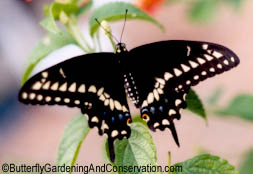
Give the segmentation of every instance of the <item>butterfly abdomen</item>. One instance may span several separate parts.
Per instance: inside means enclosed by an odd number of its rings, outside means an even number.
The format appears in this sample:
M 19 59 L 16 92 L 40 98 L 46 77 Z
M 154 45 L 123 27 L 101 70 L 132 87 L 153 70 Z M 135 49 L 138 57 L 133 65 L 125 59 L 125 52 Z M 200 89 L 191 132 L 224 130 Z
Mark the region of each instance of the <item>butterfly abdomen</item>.
M 124 84 L 126 92 L 128 95 L 128 96 L 133 103 L 138 107 L 139 107 L 139 94 L 138 89 L 136 85 L 136 83 L 131 73 L 128 73 L 124 74 Z

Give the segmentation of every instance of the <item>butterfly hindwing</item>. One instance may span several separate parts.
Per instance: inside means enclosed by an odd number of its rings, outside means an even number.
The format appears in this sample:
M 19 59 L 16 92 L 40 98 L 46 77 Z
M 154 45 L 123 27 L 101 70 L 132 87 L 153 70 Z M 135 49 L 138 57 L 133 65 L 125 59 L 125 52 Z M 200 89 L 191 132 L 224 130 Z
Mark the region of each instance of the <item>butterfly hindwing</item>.
M 26 82 L 20 91 L 19 96 L 20 101 L 27 104 L 54 105 L 56 104 L 61 105 L 65 105 L 71 107 L 79 107 L 84 115 L 88 117 L 90 127 L 97 127 L 100 135 L 107 133 L 110 147 L 111 157 L 112 161 L 114 157 L 113 146 L 113 141 L 118 138 L 119 139 L 130 136 L 130 128 L 128 124 L 131 122 L 131 118 L 124 90 L 124 84 L 123 73 L 113 53 L 96 53 L 94 54 L 89 54 L 73 58 L 51 67 L 35 75 Z
M 185 97 L 188 92 L 181 92 L 183 91 L 176 92 L 169 89 L 163 89 L 164 93 L 162 94 L 156 93 L 157 89 L 152 90 L 154 91 L 148 94 L 147 100 L 145 100 L 143 106 L 142 104 L 141 112 L 141 116 L 144 121 L 146 121 L 149 128 L 154 131 L 157 129 L 164 130 L 168 128 L 171 130 L 173 137 L 178 146 L 179 145 L 179 141 L 178 140 L 177 135 L 174 124 L 174 119 L 180 119 L 181 108 L 182 109 L 186 108 L 187 104 L 186 105 Z
M 197 85 L 201 81 L 213 76 L 229 70 L 239 64 L 239 59 L 231 50 L 223 46 L 207 42 L 187 41 L 165 41 L 148 44 L 135 48 L 129 52 L 129 62 L 135 62 L 127 67 L 132 74 L 133 80 L 137 87 L 138 95 L 134 96 L 140 100 L 136 103 L 136 106 L 141 108 L 142 118 L 148 118 L 147 123 L 151 129 L 158 129 L 163 130 L 167 127 L 171 129 L 175 141 L 178 142 L 173 122 L 174 118 L 180 119 L 180 109 L 186 108 L 185 97 L 191 86 Z

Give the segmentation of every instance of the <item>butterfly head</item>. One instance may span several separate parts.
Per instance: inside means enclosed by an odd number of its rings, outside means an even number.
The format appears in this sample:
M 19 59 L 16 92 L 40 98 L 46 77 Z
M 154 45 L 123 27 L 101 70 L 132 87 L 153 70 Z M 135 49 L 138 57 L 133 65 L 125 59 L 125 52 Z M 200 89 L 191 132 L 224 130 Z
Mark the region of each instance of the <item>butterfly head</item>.
M 116 46 L 116 53 L 121 53 L 128 52 L 126 48 L 126 45 L 123 43 L 118 43 Z

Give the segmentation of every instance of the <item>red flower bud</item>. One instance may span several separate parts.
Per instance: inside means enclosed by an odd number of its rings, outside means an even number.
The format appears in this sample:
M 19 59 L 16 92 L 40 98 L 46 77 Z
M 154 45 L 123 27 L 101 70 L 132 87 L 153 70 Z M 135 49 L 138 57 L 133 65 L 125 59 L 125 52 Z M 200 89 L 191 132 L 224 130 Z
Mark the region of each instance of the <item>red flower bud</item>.
M 162 4 L 165 1 L 163 0 L 136 0 L 135 2 L 136 6 L 137 6 L 148 13 L 152 13 L 156 11 Z

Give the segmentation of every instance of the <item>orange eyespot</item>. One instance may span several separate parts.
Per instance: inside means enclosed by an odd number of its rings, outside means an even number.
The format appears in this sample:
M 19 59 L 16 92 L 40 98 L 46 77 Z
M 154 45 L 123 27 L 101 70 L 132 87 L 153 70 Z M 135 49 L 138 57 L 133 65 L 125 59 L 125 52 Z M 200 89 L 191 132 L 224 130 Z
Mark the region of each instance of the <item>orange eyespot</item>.
M 131 118 L 128 118 L 127 120 L 127 124 L 128 126 L 131 122 L 132 124 L 132 122 Z
M 149 121 L 149 117 L 145 112 L 142 116 L 142 119 L 146 121 Z

